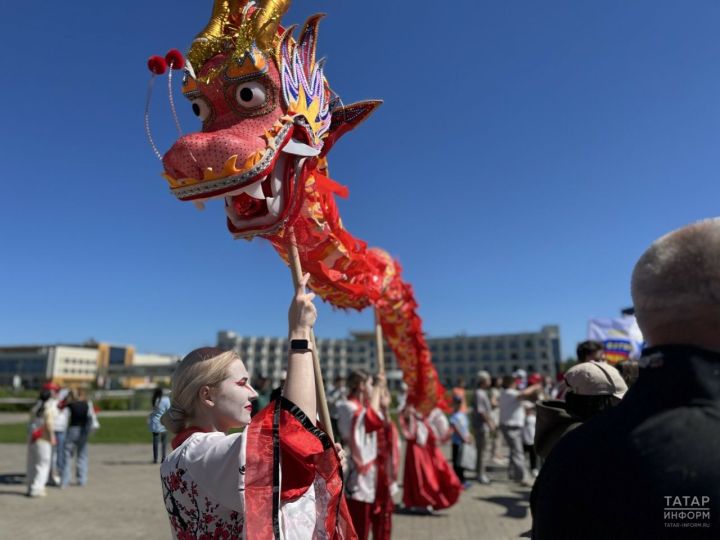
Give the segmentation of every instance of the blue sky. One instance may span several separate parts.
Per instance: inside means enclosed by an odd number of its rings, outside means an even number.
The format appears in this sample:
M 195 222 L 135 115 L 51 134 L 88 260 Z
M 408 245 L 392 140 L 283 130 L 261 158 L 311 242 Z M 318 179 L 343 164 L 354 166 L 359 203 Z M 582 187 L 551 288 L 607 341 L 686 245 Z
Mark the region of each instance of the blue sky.
M 384 98 L 385 104 L 354 133 L 349 134 L 330 152 L 331 177 L 350 188 L 350 199 L 339 202 L 344 224 L 355 235 L 390 252 L 402 262 L 406 279 L 414 286 L 429 336 L 533 331 L 544 324 L 559 323 L 565 357 L 584 336 L 589 317 L 613 316 L 630 303 L 629 277 L 634 262 L 653 239 L 688 222 L 718 214 L 720 154 L 720 5 L 715 2 L 623 1 L 469 2 L 430 5 L 414 2 L 304 0 L 293 5 L 284 23 L 299 23 L 316 11 L 329 13 L 320 28 L 319 54 L 327 57 L 327 78 L 346 103 L 368 98 Z M 290 273 L 267 243 L 232 241 L 218 204 L 202 212 L 171 197 L 142 130 L 148 56 L 186 47 L 205 23 L 211 8 L 210 0 L 154 1 L 115 3 L 14 3 L 4 7 L 0 26 L 6 44 L 1 53 L 5 110 L 0 139 L 4 195 L 0 223 L 3 233 L 0 267 L 0 344 L 72 342 L 88 339 L 133 344 L 142 352 L 183 352 L 213 342 L 218 329 L 232 329 L 243 335 L 283 335 L 291 289 Z M 344 313 L 322 306 L 316 332 L 319 337 L 342 337 L 350 330 L 370 328 L 372 313 Z M 153 133 L 163 152 L 175 139 L 163 78 L 156 87 L 152 109 Z M 199 128 L 188 106 L 178 97 L 184 131 Z

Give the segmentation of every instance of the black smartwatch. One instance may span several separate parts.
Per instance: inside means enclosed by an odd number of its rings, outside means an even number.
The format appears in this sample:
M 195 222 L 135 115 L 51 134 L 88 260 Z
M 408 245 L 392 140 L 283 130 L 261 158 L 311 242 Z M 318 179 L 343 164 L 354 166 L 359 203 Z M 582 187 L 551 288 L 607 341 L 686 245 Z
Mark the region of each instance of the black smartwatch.
M 305 352 L 311 351 L 309 340 L 305 339 L 292 339 L 290 342 L 290 351 Z

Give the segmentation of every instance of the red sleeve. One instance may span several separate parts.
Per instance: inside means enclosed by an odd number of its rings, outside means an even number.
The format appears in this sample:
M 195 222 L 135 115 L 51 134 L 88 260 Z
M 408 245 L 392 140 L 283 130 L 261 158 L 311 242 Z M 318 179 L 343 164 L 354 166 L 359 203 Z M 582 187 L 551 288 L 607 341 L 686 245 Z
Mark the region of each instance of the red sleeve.
M 323 538 L 358 540 L 351 526 L 343 494 L 342 474 L 331 438 L 314 424 L 298 407 L 288 400 L 278 396 L 271 404 L 256 415 L 247 429 L 245 483 L 245 516 L 246 535 L 248 540 L 263 540 L 280 536 L 278 525 L 277 489 L 281 489 L 281 502 L 292 500 L 304 494 L 317 477 L 324 480 L 314 504 L 317 515 L 326 514 Z
M 281 497 L 282 501 L 296 498 L 303 494 L 308 489 L 315 479 L 317 461 L 323 458 L 325 449 L 318 434 L 322 431 L 315 427 L 298 408 L 290 410 L 282 410 L 280 421 L 280 439 L 282 478 L 281 485 Z
M 384 422 L 379 416 L 371 407 L 367 407 L 365 417 L 365 431 L 369 433 L 377 431 L 383 428 Z

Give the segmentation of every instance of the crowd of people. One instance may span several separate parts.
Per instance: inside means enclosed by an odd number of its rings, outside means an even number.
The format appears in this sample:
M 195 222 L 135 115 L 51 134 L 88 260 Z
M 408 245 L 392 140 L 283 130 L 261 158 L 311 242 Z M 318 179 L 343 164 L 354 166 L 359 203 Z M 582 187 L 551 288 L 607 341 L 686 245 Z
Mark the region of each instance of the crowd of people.
M 244 363 L 235 353 L 209 348 L 195 350 L 183 359 L 173 377 L 171 399 L 156 391 L 150 420 L 154 461 L 159 461 L 164 501 L 174 538 L 352 538 L 382 540 L 391 538 L 395 496 L 402 483 L 402 505 L 408 512 L 429 513 L 452 506 L 472 483 L 489 484 L 488 463 L 507 464 L 509 482 L 531 487 L 532 536 L 535 540 L 676 538 L 678 529 L 691 527 L 683 520 L 696 500 L 703 501 L 692 531 L 697 538 L 717 538 L 720 527 L 720 262 L 720 220 L 708 220 L 661 237 L 643 255 L 633 271 L 632 292 L 637 318 L 647 344 L 638 362 L 615 367 L 606 361 L 602 342 L 586 341 L 577 345 L 577 362 L 558 379 L 520 370 L 495 380 L 487 371 L 477 373 L 477 387 L 469 393 L 460 381 L 451 392 L 452 411 L 418 411 L 401 390 L 394 406 L 384 373 L 355 372 L 334 381 L 327 391 L 335 442 L 319 423 L 310 336 L 317 314 L 304 277 L 289 309 L 287 375 L 282 386 L 271 393 L 268 383 L 254 389 Z M 28 496 L 43 496 L 46 483 L 69 484 L 73 456 L 77 458 L 77 483 L 82 486 L 87 480 L 87 438 L 92 428 L 93 407 L 79 391 L 62 397 L 59 387 L 46 386 L 33 410 L 28 458 Z M 165 453 L 166 430 L 175 433 L 170 454 Z M 400 471 L 400 439 L 405 441 L 404 471 Z M 441 448 L 449 441 L 452 446 L 451 466 Z

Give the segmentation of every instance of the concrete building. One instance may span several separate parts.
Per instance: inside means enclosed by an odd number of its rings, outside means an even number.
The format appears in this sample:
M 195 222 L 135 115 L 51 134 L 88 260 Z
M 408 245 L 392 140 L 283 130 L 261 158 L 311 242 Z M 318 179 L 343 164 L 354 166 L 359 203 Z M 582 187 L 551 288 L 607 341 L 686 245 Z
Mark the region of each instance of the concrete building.
M 25 388 L 37 388 L 44 382 L 50 380 L 66 386 L 96 386 L 102 388 L 145 388 L 169 382 L 171 374 L 180 358 L 176 355 L 137 353 L 132 346 L 90 342 L 82 345 L 52 345 L 0 347 L 0 385 L 10 386 L 17 375 Z M 560 366 L 560 339 L 558 326 L 543 326 L 540 331 L 497 335 L 463 335 L 427 339 L 433 362 L 444 385 L 452 386 L 462 377 L 468 385 L 473 385 L 478 370 L 483 369 L 495 376 L 509 374 L 518 369 L 555 376 Z M 268 337 L 242 337 L 231 331 L 220 331 L 217 336 L 217 346 L 227 350 L 235 350 L 243 360 L 252 376 L 268 376 L 276 387 L 283 377 L 289 343 L 286 338 Z M 345 376 L 359 368 L 375 374 L 377 367 L 374 332 L 353 332 L 349 338 L 316 340 L 325 381 L 330 381 L 337 376 Z M 403 376 L 394 356 L 386 343 L 385 348 L 385 363 L 390 388 L 397 388 Z
M 543 326 L 539 332 L 528 332 L 516 334 L 461 336 L 427 339 L 433 361 L 442 382 L 449 386 L 462 377 L 467 384 L 473 384 L 478 371 L 484 368 L 494 376 L 509 374 L 518 369 L 555 376 L 560 364 L 560 339 L 558 326 Z M 281 379 L 289 345 L 287 339 L 270 337 L 242 337 L 231 331 L 220 331 L 217 338 L 217 347 L 236 351 L 244 361 L 249 372 L 254 376 L 265 376 L 272 379 L 273 385 L 277 385 Z M 338 339 L 316 339 L 324 378 L 328 382 L 338 375 L 345 376 L 355 369 L 363 369 L 374 374 L 377 363 L 373 332 L 353 332 L 350 338 Z M 385 361 L 390 387 L 396 387 L 402 377 L 393 354 L 385 343 Z
M 32 346 L 0 347 L 0 385 L 8 386 L 13 384 L 13 379 L 19 377 L 21 385 L 26 388 L 39 388 L 42 383 L 51 380 L 62 385 L 87 386 L 94 382 L 97 374 L 97 346 L 67 345 L 39 345 Z
M 432 357 L 441 380 L 446 385 L 453 385 L 462 377 L 467 384 L 474 384 L 478 370 L 486 370 L 493 376 L 500 376 L 510 374 L 517 369 L 548 375 L 555 376 L 559 370 L 561 358 L 559 327 L 551 325 L 541 327 L 540 332 L 530 332 L 494 335 L 461 336 L 428 339 Z
M 0 347 L 0 386 L 9 386 L 18 380 L 23 388 L 39 388 L 44 382 L 51 381 L 63 386 L 102 387 L 118 387 L 133 388 L 154 385 L 161 381 L 168 382 L 172 370 L 179 359 L 177 355 L 137 354 L 132 346 L 120 346 L 90 341 L 84 344 L 58 344 Z M 142 370 L 147 367 L 152 371 L 152 375 L 146 375 Z M 158 365 L 165 368 L 158 371 Z

